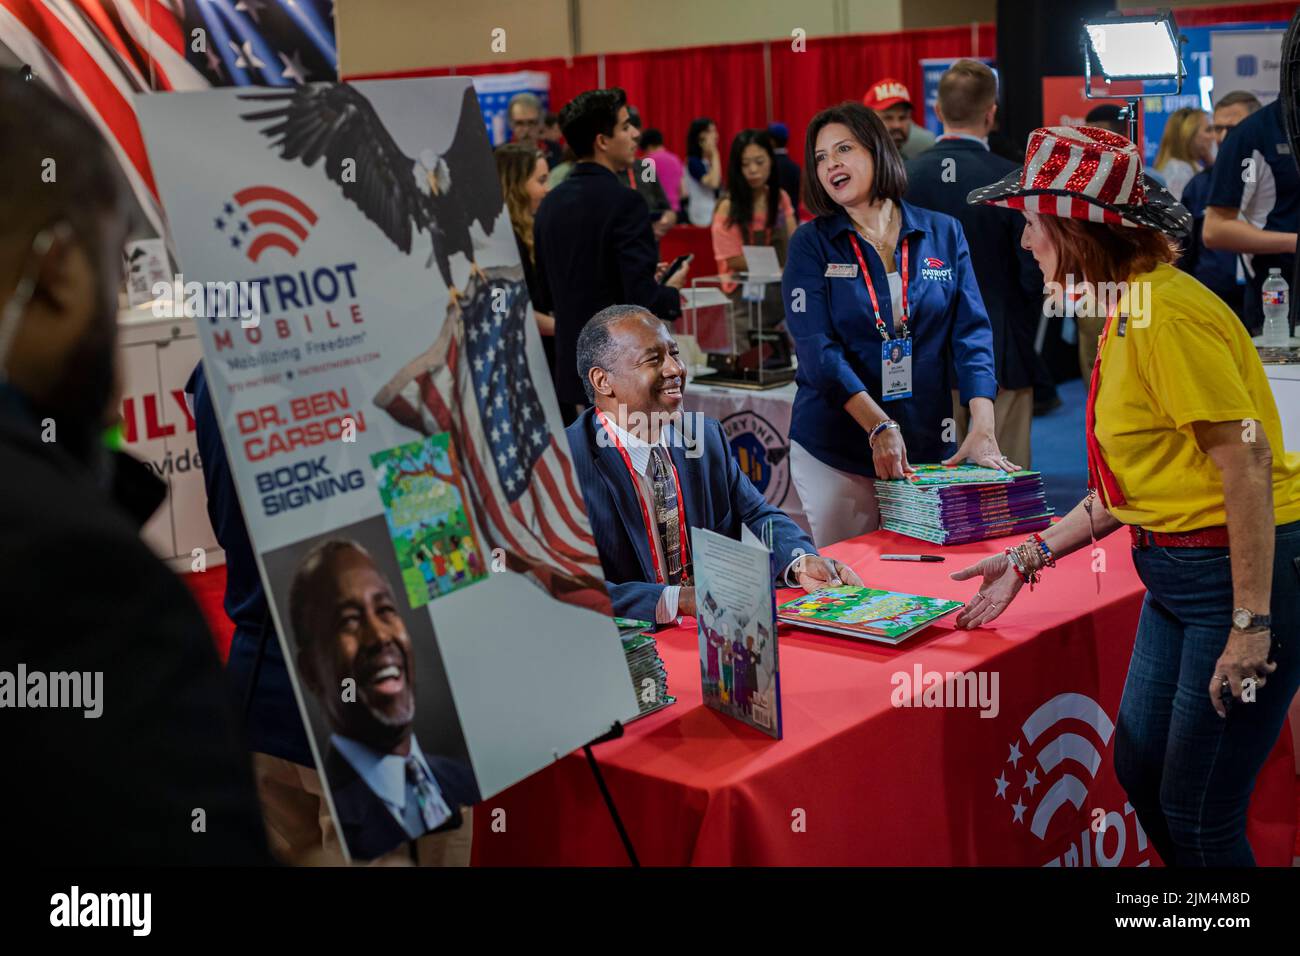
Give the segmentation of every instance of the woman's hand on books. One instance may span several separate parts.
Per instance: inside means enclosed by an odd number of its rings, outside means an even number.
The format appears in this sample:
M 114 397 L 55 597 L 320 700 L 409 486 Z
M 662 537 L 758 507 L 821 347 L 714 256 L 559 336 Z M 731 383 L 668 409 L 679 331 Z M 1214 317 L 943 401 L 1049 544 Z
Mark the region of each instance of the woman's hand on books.
M 975 564 L 954 572 L 949 576 L 954 580 L 960 581 L 982 575 L 982 582 L 977 593 L 958 614 L 955 622 L 958 628 L 967 629 L 982 627 L 1000 616 L 1022 587 L 1023 582 L 1012 566 L 1006 554 L 999 552 L 987 557 Z
M 906 448 L 900 429 L 892 426 L 879 432 L 872 447 L 873 461 L 877 477 L 881 479 L 903 479 L 915 473 L 908 461 Z
M 980 466 L 1010 472 L 1020 471 L 1020 466 L 1010 461 L 1000 450 L 993 432 L 980 432 L 972 429 L 966 436 L 955 454 L 941 463 L 946 466 L 962 464 L 967 461 Z

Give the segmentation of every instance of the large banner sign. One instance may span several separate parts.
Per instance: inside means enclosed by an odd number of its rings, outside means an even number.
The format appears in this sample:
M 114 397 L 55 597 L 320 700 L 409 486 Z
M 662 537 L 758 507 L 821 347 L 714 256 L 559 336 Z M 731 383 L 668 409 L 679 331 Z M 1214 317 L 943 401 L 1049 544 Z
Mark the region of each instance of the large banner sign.
M 136 105 L 183 272 L 172 304 L 194 312 L 234 477 L 284 650 L 337 823 L 353 858 L 374 858 L 425 832 L 457 825 L 461 809 L 516 782 L 638 712 L 561 423 L 478 102 L 467 77 L 298 86 L 285 91 L 220 91 L 141 97 Z

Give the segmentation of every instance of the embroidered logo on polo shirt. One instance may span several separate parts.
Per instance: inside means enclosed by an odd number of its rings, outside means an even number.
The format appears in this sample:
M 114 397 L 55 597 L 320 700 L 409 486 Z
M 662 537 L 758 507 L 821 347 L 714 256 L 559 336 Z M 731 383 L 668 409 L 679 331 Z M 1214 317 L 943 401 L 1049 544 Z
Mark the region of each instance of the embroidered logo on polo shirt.
M 825 272 L 825 277 L 839 277 L 856 278 L 858 274 L 858 268 L 857 264 L 828 263 Z
M 925 257 L 920 272 L 921 278 L 937 281 L 951 281 L 953 277 L 953 271 L 951 267 L 946 265 L 942 259 L 931 257 Z

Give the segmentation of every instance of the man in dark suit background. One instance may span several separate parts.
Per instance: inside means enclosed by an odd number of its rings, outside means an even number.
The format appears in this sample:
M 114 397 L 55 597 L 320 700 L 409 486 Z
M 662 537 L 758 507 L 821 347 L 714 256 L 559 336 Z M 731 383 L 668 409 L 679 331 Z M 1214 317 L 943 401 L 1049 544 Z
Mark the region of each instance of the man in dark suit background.
M 681 412 L 686 377 L 676 344 L 662 322 L 637 305 L 614 305 L 593 316 L 577 342 L 577 362 L 592 405 L 567 430 L 574 462 L 616 614 L 663 624 L 696 613 L 694 588 L 690 586 L 689 528 L 701 527 L 738 539 L 743 524 L 761 538 L 771 522 L 777 573 L 773 586 L 803 586 L 808 592 L 831 583 L 862 584 L 860 578 L 842 562 L 818 556 L 813 542 L 789 517 L 767 502 L 738 467 L 718 421 L 699 417 L 701 428 L 684 427 Z
M 613 303 L 635 303 L 666 320 L 680 316 L 680 290 L 688 274 L 684 266 L 662 283 L 658 281 L 657 248 L 647 205 L 636 190 L 626 188 L 625 178 L 636 158 L 637 132 L 629 119 L 626 97 L 620 88 L 582 92 L 564 107 L 559 117 L 565 138 L 579 159 L 570 175 L 544 198 L 536 216 L 534 234 L 538 308 L 555 317 L 555 366 L 552 371 L 558 398 L 567 424 L 587 399 L 576 370 L 576 343 L 581 329 L 592 315 Z
M 15 707 L 11 698 L 0 712 L 0 747 L 11 776 L 0 797 L 0 817 L 7 822 L 2 844 L 11 862 L 74 865 L 270 863 L 251 774 L 211 636 L 184 584 L 139 540 L 138 529 L 165 498 L 165 486 L 141 462 L 104 449 L 103 430 L 115 416 L 117 303 L 131 197 L 108 147 L 94 126 L 36 83 L 0 73 L 0 291 L 0 531 L 0 595 L 7 615 L 0 633 L 0 673 L 99 675 L 98 715 L 78 707 Z
M 290 588 L 289 615 L 296 644 L 299 673 L 320 704 L 332 729 L 324 770 L 348 850 L 354 858 L 373 859 L 427 833 L 453 830 L 462 824 L 461 810 L 480 800 L 472 770 L 461 760 L 424 754 L 414 734 L 415 698 L 413 647 L 390 584 L 361 545 L 347 539 L 330 539 L 314 547 L 299 564 Z
M 768 125 L 768 134 L 772 142 L 776 161 L 776 168 L 780 185 L 790 198 L 796 218 L 800 215 L 801 190 L 800 192 L 801 172 L 799 165 L 790 157 L 787 146 L 789 134 L 786 125 L 778 122 Z
M 999 447 L 1012 460 L 1030 468 L 1030 434 L 1033 413 L 1034 355 L 1033 344 L 1041 312 L 1043 277 L 1032 257 L 1020 246 L 1024 217 L 1014 211 L 967 204 L 962 192 L 995 182 L 1020 165 L 989 151 L 987 140 L 998 110 L 996 78 L 989 67 L 973 59 L 958 60 L 941 78 L 936 108 L 945 132 L 929 150 L 906 162 L 908 186 L 904 199 L 916 205 L 952 215 L 961 221 L 970 248 L 971 264 L 993 329 L 996 378 L 1000 387 L 995 401 L 996 436 Z M 961 440 L 967 425 L 967 413 L 954 399 L 954 412 Z

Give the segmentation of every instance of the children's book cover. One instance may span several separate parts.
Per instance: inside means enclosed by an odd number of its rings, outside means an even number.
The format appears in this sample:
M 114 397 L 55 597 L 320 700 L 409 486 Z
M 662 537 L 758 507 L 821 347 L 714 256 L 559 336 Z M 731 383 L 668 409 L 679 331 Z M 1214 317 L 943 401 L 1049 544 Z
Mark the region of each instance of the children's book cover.
M 379 492 L 410 605 L 418 608 L 441 596 L 485 578 L 488 571 L 477 532 L 467 508 L 462 475 L 454 445 L 449 433 L 442 433 L 370 455 Z
M 826 586 L 778 606 L 778 615 L 781 620 L 795 625 L 842 635 L 861 637 L 888 643 L 898 643 L 927 626 L 935 620 L 961 607 L 963 602 L 848 585 Z
M 773 558 L 769 547 L 743 525 L 740 542 L 701 528 L 692 528 L 692 547 L 697 603 L 697 624 L 703 700 L 707 706 L 779 739 L 783 736 L 773 580 Z

